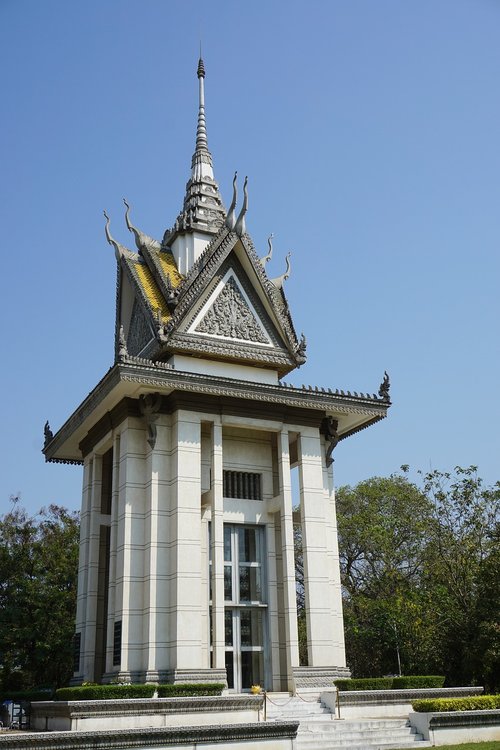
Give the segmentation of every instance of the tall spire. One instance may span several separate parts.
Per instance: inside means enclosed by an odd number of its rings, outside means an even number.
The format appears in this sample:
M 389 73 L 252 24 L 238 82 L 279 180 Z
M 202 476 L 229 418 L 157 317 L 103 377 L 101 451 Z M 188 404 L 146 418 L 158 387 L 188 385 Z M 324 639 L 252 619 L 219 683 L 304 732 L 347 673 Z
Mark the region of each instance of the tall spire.
M 199 231 L 210 234 L 215 234 L 223 224 L 226 216 L 218 186 L 214 179 L 212 156 L 208 148 L 205 112 L 205 93 L 204 89 L 205 69 L 204 62 L 200 54 L 197 70 L 199 89 L 199 100 L 195 150 L 192 157 L 191 168 L 191 177 L 187 184 L 183 207 L 176 220 L 172 231 L 176 234 L 195 231 Z
M 204 62 L 200 55 L 197 71 L 199 83 L 199 104 L 195 151 L 192 158 L 192 178 L 195 180 L 208 175 L 213 179 L 213 169 L 212 158 L 208 146 L 206 126 L 205 109 L 204 84 L 205 72 Z M 205 163 L 205 168 L 202 167 Z

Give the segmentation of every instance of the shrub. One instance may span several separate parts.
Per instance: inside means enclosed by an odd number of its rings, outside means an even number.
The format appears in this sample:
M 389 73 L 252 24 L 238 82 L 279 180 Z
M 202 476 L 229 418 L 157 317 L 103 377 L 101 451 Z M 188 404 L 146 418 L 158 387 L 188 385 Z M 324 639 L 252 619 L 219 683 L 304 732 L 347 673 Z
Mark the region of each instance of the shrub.
M 221 695 L 222 691 L 226 686 L 222 683 L 191 683 L 182 684 L 164 684 L 157 687 L 158 693 L 158 697 L 164 698 L 169 697 L 198 696 L 202 696 Z
M 196 696 L 220 695 L 225 686 L 221 683 L 205 683 L 193 684 L 188 683 L 184 684 L 166 684 L 162 685 L 148 684 L 120 684 L 90 685 L 62 688 L 56 691 L 56 700 L 63 701 L 104 700 L 111 699 L 152 698 L 156 690 L 160 698 L 171 697 Z
M 500 693 L 499 695 L 473 696 L 450 698 L 422 699 L 413 701 L 412 706 L 414 711 L 419 712 L 435 712 L 458 711 L 481 710 L 500 709 Z
M 397 690 L 412 689 L 437 688 L 442 688 L 444 684 L 445 678 L 444 676 L 434 675 L 421 676 L 415 675 L 417 676 L 411 676 L 393 677 L 391 689 Z
M 337 688 L 342 691 L 376 690 L 390 690 L 392 683 L 392 678 L 356 678 L 352 679 L 340 679 L 335 681 L 334 683 Z
M 153 684 L 108 684 L 106 685 L 91 685 L 61 688 L 56 691 L 56 700 L 63 701 L 102 700 L 111 699 L 134 698 L 149 698 L 153 696 L 157 686 Z

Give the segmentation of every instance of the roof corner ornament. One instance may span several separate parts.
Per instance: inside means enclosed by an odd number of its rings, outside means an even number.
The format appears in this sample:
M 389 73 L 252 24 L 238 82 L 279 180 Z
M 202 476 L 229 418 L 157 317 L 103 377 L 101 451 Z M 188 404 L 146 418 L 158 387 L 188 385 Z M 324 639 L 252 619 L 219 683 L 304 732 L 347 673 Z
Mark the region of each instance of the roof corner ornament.
M 52 440 L 53 438 L 53 433 L 51 429 L 50 428 L 49 421 L 47 420 L 44 426 L 44 450 Z
M 162 398 L 160 393 L 157 392 L 139 396 L 139 406 L 141 414 L 145 419 L 147 430 L 147 441 L 153 451 L 156 443 L 157 433 L 157 428 L 155 423 L 158 417 L 158 413 L 161 406 L 161 402 Z
M 338 432 L 338 421 L 331 416 L 328 416 L 323 419 L 320 430 L 323 435 L 324 435 L 327 446 L 325 457 L 327 467 L 330 467 L 334 460 L 332 454 L 340 439 Z
M 287 266 L 285 273 L 274 279 L 270 280 L 277 289 L 282 289 L 284 282 L 289 278 L 291 271 L 290 259 L 291 257 L 291 252 L 288 252 L 285 259 Z
M 248 182 L 248 178 L 246 175 L 243 188 L 244 198 L 242 208 L 238 217 L 235 225 L 234 230 L 239 237 L 242 237 L 246 233 L 246 229 L 245 216 L 247 212 L 248 204 L 248 193 L 247 186 Z
M 128 357 L 128 350 L 123 325 L 120 325 L 119 331 L 118 342 L 118 361 L 124 361 L 124 359 Z
M 170 312 L 174 311 L 179 301 L 179 289 L 173 287 L 170 277 L 167 274 L 166 279 L 166 288 L 167 292 L 166 299 L 167 306 Z
M 126 248 L 116 241 L 111 235 L 109 230 L 110 220 L 108 214 L 104 209 L 103 213 L 106 220 L 105 229 L 105 234 L 107 242 L 114 247 L 116 260 L 119 261 L 121 257 L 125 254 Z
M 236 223 L 235 210 L 237 199 L 237 171 L 235 171 L 233 182 L 233 194 L 232 201 L 227 214 L 225 222 L 226 227 L 232 232 Z
M 126 225 L 129 231 L 134 234 L 136 245 L 140 253 L 141 252 L 142 246 L 140 239 L 139 232 L 136 227 L 133 226 L 130 220 L 129 215 L 130 209 L 130 205 L 124 197 L 123 202 L 126 208 L 125 217 Z
M 307 341 L 304 333 L 302 333 L 299 341 L 296 348 L 295 353 L 297 357 L 301 362 L 301 364 L 305 363 L 306 359 L 306 355 Z
M 390 380 L 387 371 L 385 371 L 383 379 L 378 391 L 378 396 L 382 399 L 388 403 L 390 403 Z
M 268 238 L 268 244 L 269 250 L 268 254 L 260 258 L 260 263 L 264 269 L 267 262 L 271 261 L 273 251 L 272 240 L 274 236 L 273 232 L 271 234 Z

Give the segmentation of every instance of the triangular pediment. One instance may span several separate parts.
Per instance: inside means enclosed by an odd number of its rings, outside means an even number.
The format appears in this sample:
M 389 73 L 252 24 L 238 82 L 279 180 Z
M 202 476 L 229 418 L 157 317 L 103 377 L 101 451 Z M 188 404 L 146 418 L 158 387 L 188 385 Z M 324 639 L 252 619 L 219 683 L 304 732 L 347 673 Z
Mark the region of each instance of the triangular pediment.
M 225 340 L 272 347 L 273 343 L 264 323 L 240 281 L 234 269 L 229 268 L 199 312 L 187 330 L 189 334 L 198 334 Z
M 262 366 L 275 369 L 282 375 L 305 362 L 303 343 L 297 339 L 283 291 L 269 279 L 248 235 L 240 236 L 224 227 L 211 242 L 193 266 L 179 287 L 178 301 L 171 320 L 164 330 L 162 351 L 159 358 L 164 359 L 175 353 Z

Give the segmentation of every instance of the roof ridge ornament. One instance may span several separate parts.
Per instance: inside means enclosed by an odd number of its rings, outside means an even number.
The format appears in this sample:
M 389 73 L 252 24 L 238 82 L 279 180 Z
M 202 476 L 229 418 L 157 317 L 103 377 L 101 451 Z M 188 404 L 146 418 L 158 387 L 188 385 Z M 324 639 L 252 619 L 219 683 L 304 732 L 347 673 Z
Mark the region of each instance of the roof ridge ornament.
M 269 236 L 267 242 L 268 240 L 269 251 L 267 255 L 260 258 L 260 262 L 263 268 L 265 269 L 265 264 L 271 260 L 273 251 L 272 240 L 273 236 L 274 238 L 274 233 L 270 233 L 272 234 Z
M 285 273 L 278 277 L 270 280 L 273 285 L 278 289 L 282 289 L 284 282 L 289 278 L 291 271 L 291 267 L 290 262 L 291 252 L 289 251 L 285 258 L 287 266 Z
M 243 188 L 244 198 L 242 208 L 239 215 L 235 225 L 234 230 L 239 237 L 242 237 L 246 232 L 246 227 L 245 216 L 247 212 L 248 206 L 248 193 L 247 186 L 248 182 L 248 178 L 246 175 Z
M 228 211 L 225 223 L 226 227 L 232 232 L 236 223 L 235 210 L 237 199 L 237 172 L 236 170 L 233 179 L 233 195 L 231 204 Z
M 148 235 L 147 235 L 137 228 L 132 224 L 129 217 L 130 205 L 124 197 L 123 201 L 126 207 L 125 216 L 126 225 L 129 231 L 134 234 L 136 246 L 141 254 L 144 248 L 149 246 L 156 250 L 161 251 L 161 243 Z
M 130 257 L 135 255 L 130 250 L 115 240 L 111 235 L 109 229 L 110 219 L 106 211 L 104 209 L 103 213 L 106 220 L 105 229 L 105 233 L 106 239 L 110 245 L 112 245 L 115 249 L 115 256 L 118 262 L 121 257 Z
M 386 402 L 390 403 L 390 380 L 387 371 L 384 371 L 384 376 L 382 382 L 379 387 L 378 396 Z

